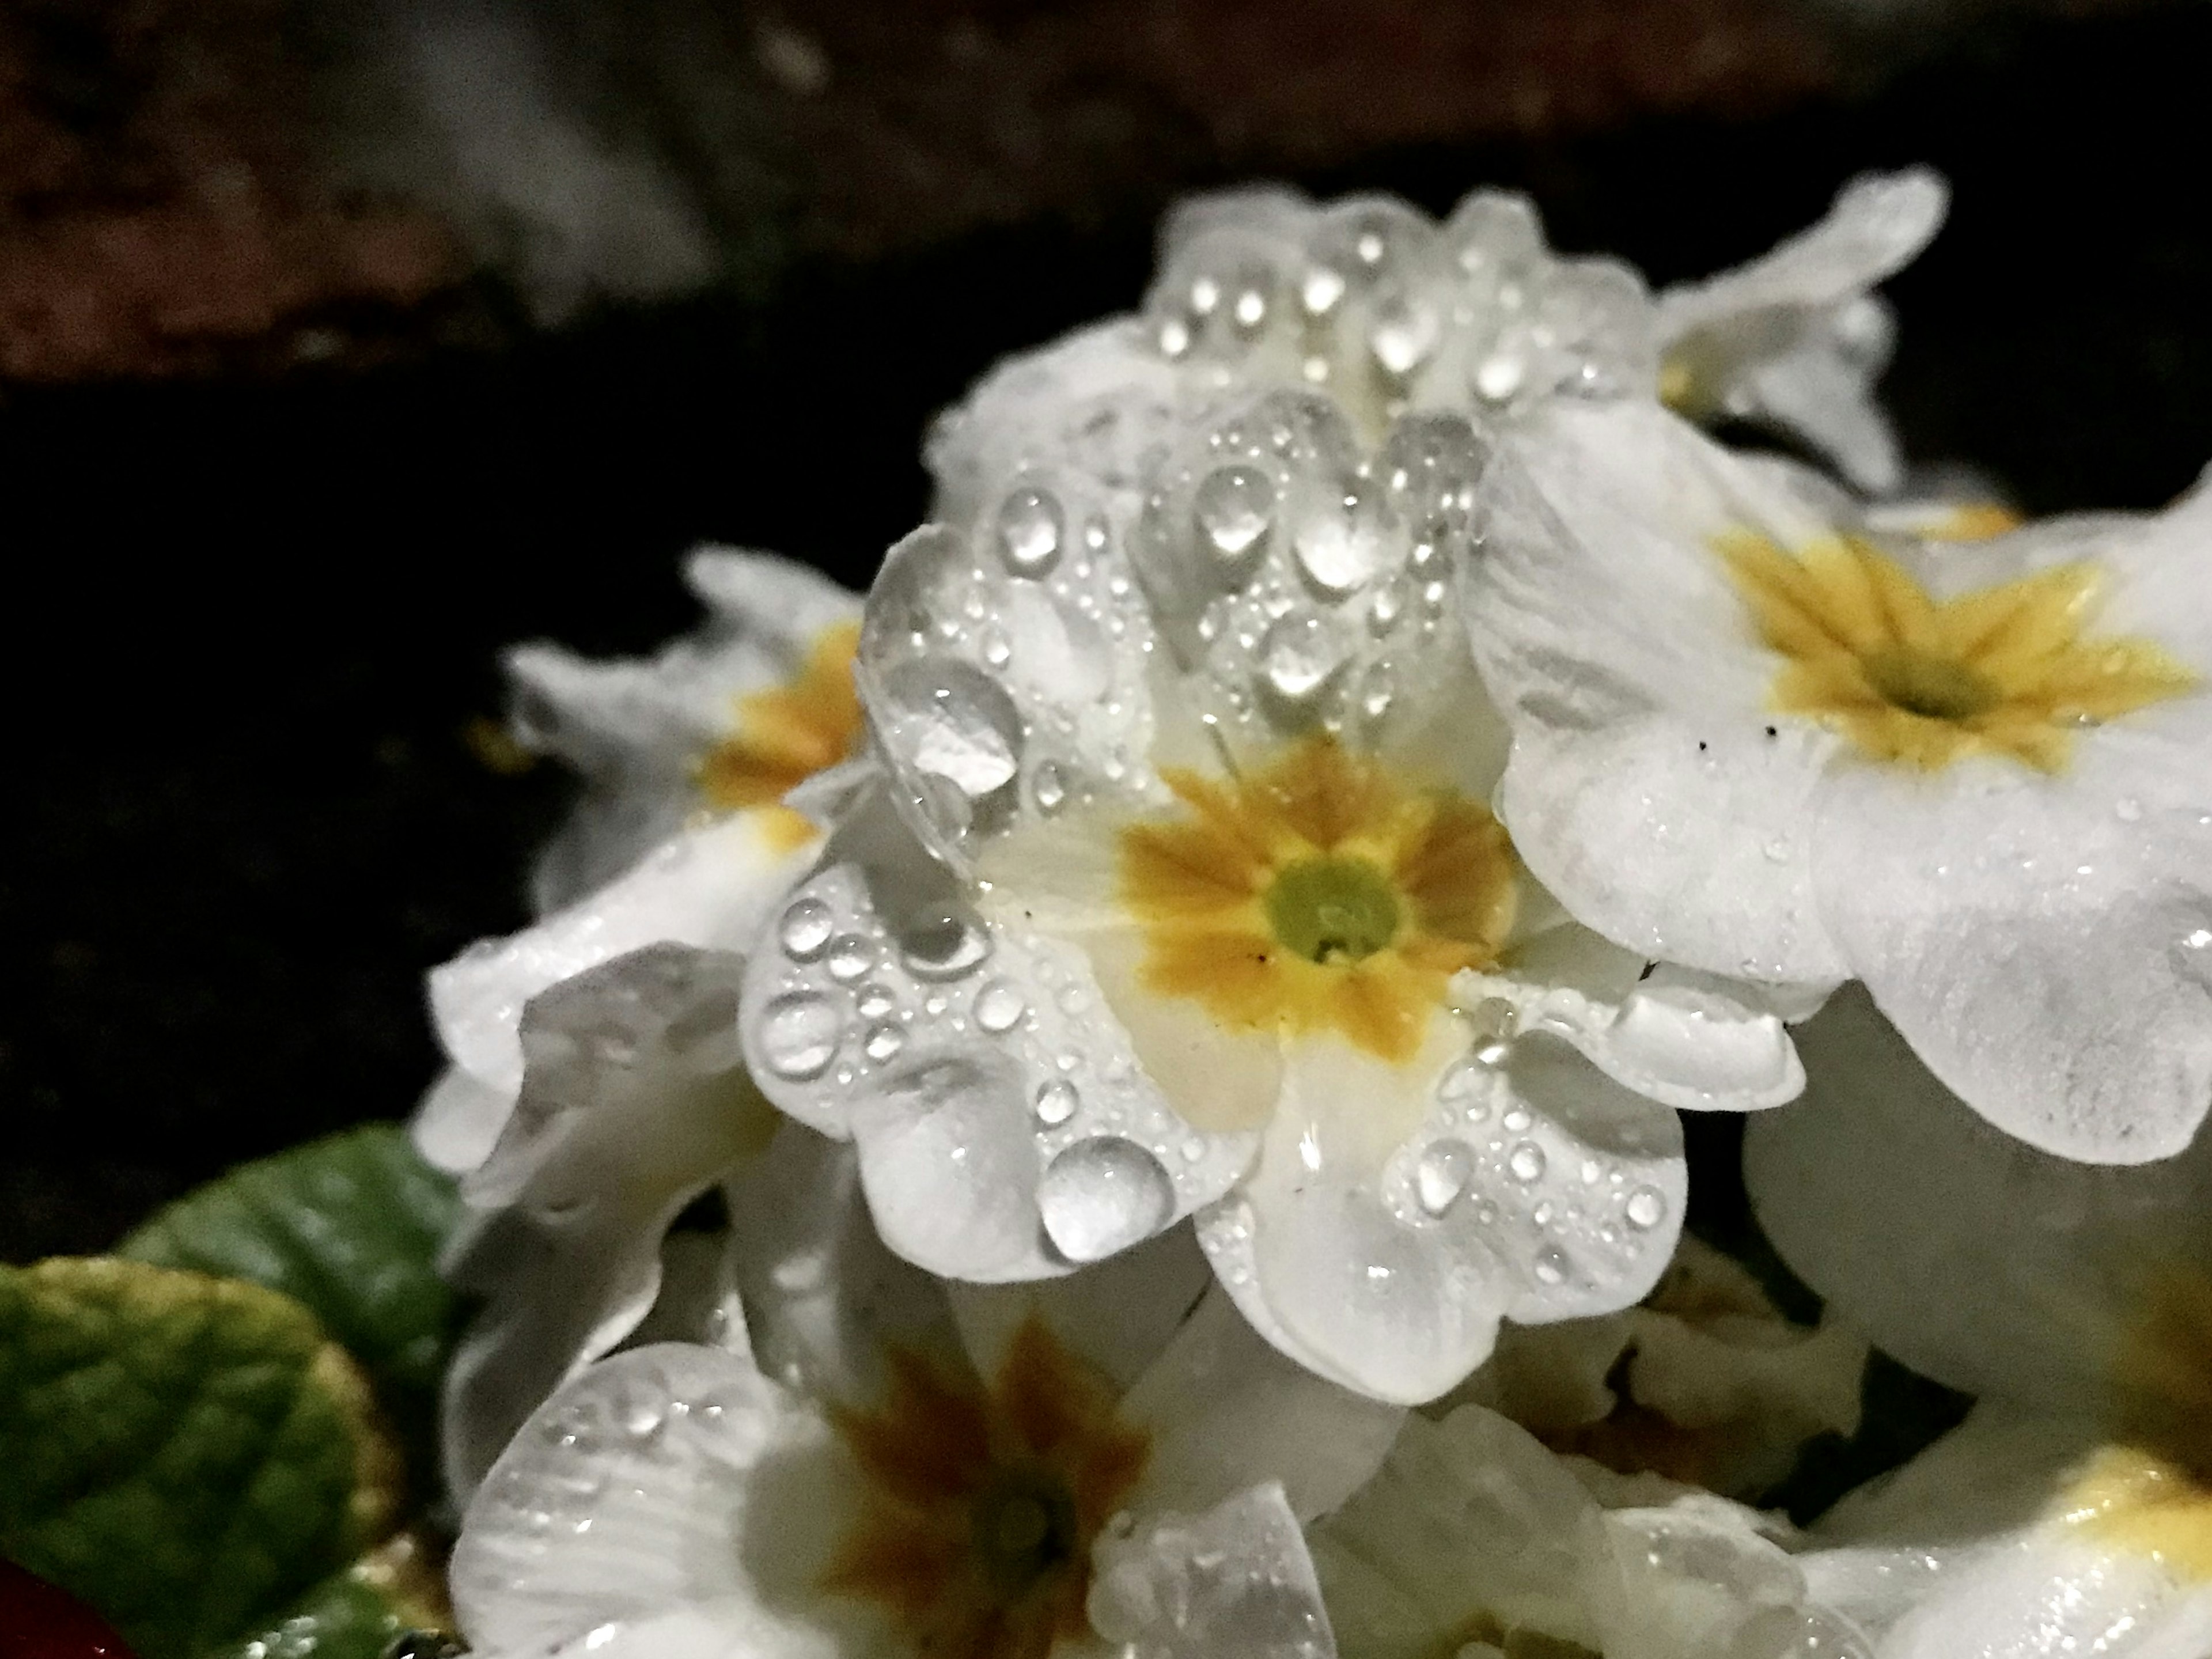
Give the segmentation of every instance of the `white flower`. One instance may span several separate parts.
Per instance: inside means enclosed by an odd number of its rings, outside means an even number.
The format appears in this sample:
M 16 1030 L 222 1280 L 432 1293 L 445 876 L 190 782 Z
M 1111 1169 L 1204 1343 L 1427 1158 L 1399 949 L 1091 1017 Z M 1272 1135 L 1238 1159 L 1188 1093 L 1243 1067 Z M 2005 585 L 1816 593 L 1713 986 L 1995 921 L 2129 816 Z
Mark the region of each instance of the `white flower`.
M 545 987 L 626 951 L 663 940 L 720 948 L 749 945 L 766 909 L 818 844 L 815 825 L 782 801 L 790 791 L 854 753 L 860 720 L 848 669 L 858 632 L 858 599 L 803 566 L 764 555 L 708 548 L 686 561 L 685 580 L 713 613 L 707 627 L 646 661 L 588 662 L 549 644 L 510 652 L 518 732 L 527 744 L 559 755 L 585 777 L 585 798 L 539 863 L 535 885 L 544 919 L 514 936 L 479 941 L 428 977 L 431 1007 L 453 1066 L 426 1098 L 414 1132 L 431 1162 L 459 1172 L 484 1157 L 512 1106 L 523 1062 L 515 1032 L 526 1003 Z
M 744 1074 L 736 1025 L 744 962 L 733 955 L 658 945 L 627 955 L 565 981 L 532 1000 L 520 1032 L 527 1063 L 516 1106 L 491 1154 L 462 1183 L 472 1212 L 447 1251 L 446 1276 L 486 1302 L 447 1371 L 441 1432 L 447 1487 L 465 1498 L 523 1420 L 568 1376 L 629 1336 L 652 1308 L 661 1285 L 663 1237 L 684 1207 L 718 1182 L 757 1169 L 765 1179 L 735 1182 L 729 1194 L 733 1213 L 749 1214 L 764 1194 L 820 1185 L 791 1181 L 792 1164 L 836 1154 L 827 1143 L 787 1125 L 780 1157 L 768 1157 L 781 1121 Z
M 677 1344 L 639 1348 L 601 1362 L 567 1385 L 517 1437 L 468 1509 L 452 1565 L 453 1601 L 477 1653 L 699 1659 L 963 1655 L 976 1659 L 1130 1655 L 1144 1658 L 1324 1659 L 1333 1651 L 1297 1523 L 1339 1502 L 1379 1464 L 1401 1415 L 1314 1379 L 1274 1355 L 1217 1295 L 1185 1316 L 1205 1271 L 1184 1235 L 1045 1290 L 944 1292 L 911 1279 L 872 1293 L 844 1332 L 862 1338 L 833 1364 L 798 1363 L 772 1376 L 742 1352 Z M 781 1318 L 772 1295 L 757 1305 L 769 1323 Z
M 1580 1460 L 1559 1458 L 1501 1416 L 1469 1404 L 1438 1421 L 1411 1417 L 1376 1480 L 1308 1533 L 1328 1615 L 1344 1659 L 1499 1659 L 1499 1655 L 1590 1659 L 1864 1659 L 1869 1651 L 1849 1621 L 1823 1605 L 1798 1565 L 1771 1534 L 1789 1528 L 1711 1495 L 1652 1480 L 1623 1483 Z
M 1894 328 L 1889 309 L 1870 289 L 1915 258 L 1941 227 L 1948 192 L 1940 177 L 1923 168 L 1854 179 L 1840 192 L 1827 218 L 1743 267 L 1662 292 L 1657 301 L 1657 325 L 1663 356 L 1659 390 L 1671 406 L 1694 418 L 1732 418 L 1770 425 L 1796 437 L 1833 462 L 1851 483 L 1869 491 L 1892 491 L 1905 480 L 1896 441 L 1872 394 L 1872 383 L 1889 358 Z
M 1542 1326 L 1505 1328 L 1489 1361 L 1446 1400 L 1486 1405 L 1534 1434 L 1553 1449 L 1583 1455 L 1623 1474 L 1649 1472 L 1747 1500 L 1769 1490 L 1788 1475 L 1806 1441 L 1822 1433 L 1853 1434 L 1859 1426 L 1867 1343 L 1848 1323 L 1829 1316 L 1812 1329 L 1784 1319 L 1749 1273 L 1729 1257 L 1685 1233 L 1665 1276 L 1644 1302 L 1618 1313 Z
M 1711 979 L 1660 972 L 1568 921 L 1525 872 L 1486 805 L 1503 757 L 1446 578 L 1465 549 L 1485 449 L 1455 417 L 1410 418 L 1370 458 L 1321 396 L 1275 394 L 1188 433 L 1127 521 L 1118 493 L 1069 468 L 1017 473 L 972 530 L 929 527 L 895 549 L 869 600 L 858 670 L 892 802 L 845 821 L 755 957 L 745 989 L 748 1055 L 771 1099 L 815 1128 L 858 1143 L 863 1182 L 887 1242 L 929 1270 L 975 1281 L 1030 1279 L 1110 1255 L 1194 1212 L 1223 1283 L 1269 1340 L 1330 1377 L 1390 1400 L 1432 1398 L 1483 1359 L 1501 1317 L 1534 1322 L 1618 1309 L 1648 1291 L 1669 1256 L 1684 1196 L 1677 1105 L 1745 1109 L 1788 1099 L 1802 1081 L 1782 1024 Z
M 1370 444 L 1406 412 L 1441 411 L 1510 420 L 1559 396 L 1670 397 L 1688 413 L 1778 424 L 1832 458 L 1855 483 L 1887 489 L 1900 482 L 1894 444 L 1869 392 L 1889 346 L 1889 315 L 1869 288 L 1909 261 L 1940 222 L 1946 191 L 1934 174 L 1923 170 L 1855 180 L 1826 220 L 1749 266 L 1652 298 L 1635 270 L 1613 258 L 1559 257 L 1548 248 L 1534 205 L 1509 191 L 1472 192 L 1441 224 L 1396 198 L 1370 194 L 1319 204 L 1280 187 L 1228 191 L 1186 201 L 1167 220 L 1160 270 L 1139 317 L 1110 319 L 1000 366 L 939 422 L 929 445 L 940 520 L 969 522 L 997 506 L 990 492 L 1019 466 L 1063 465 L 1083 472 L 1118 503 L 1133 502 L 1151 462 L 1194 412 L 1265 390 L 1312 389 L 1332 396 Z
M 1882 1659 L 2038 1659 L 2082 1651 L 2167 1659 L 2203 1653 L 2212 1637 L 2212 1142 L 2140 1168 L 2087 1167 L 2034 1151 L 1994 1131 L 1942 1086 L 1858 993 L 1845 993 L 1800 1032 L 1811 1079 L 1803 1103 L 1750 1129 L 1746 1175 L 1761 1224 L 1793 1269 L 1914 1369 L 1982 1397 L 1968 1422 L 1896 1474 L 1844 1500 L 1815 1532 L 1842 1549 L 1833 1571 L 1886 1613 Z
M 1656 407 L 1555 403 L 1515 426 L 1508 441 L 1534 488 L 1499 505 L 1483 556 L 1468 562 L 1468 619 L 1485 677 L 1515 732 L 1499 807 L 1531 867 L 1576 916 L 1627 946 L 1711 970 L 1784 982 L 1861 979 L 1937 1074 L 2008 1132 L 2060 1155 L 2111 1163 L 2164 1158 L 2188 1143 L 2212 1097 L 2212 495 L 2201 490 L 2161 514 L 2055 520 L 1969 544 L 1873 538 L 1832 490 L 1789 465 L 1733 455 Z

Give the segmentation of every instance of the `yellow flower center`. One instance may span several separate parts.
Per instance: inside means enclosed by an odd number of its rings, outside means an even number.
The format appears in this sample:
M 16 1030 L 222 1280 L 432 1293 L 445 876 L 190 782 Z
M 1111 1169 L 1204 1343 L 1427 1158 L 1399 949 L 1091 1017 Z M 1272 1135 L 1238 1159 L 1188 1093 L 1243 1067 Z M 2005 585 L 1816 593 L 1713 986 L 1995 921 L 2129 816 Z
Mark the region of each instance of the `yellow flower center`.
M 1179 770 L 1163 775 L 1188 813 L 1127 825 L 1118 845 L 1121 901 L 1146 935 L 1140 981 L 1156 995 L 1194 1000 L 1231 1028 L 1293 1036 L 1332 1030 L 1365 1051 L 1396 1063 L 1416 1054 L 1455 972 L 1495 966 L 1512 927 L 1517 899 L 1513 857 L 1506 833 L 1485 808 L 1447 789 L 1419 788 L 1325 736 L 1295 745 L 1271 764 L 1225 783 Z
M 866 1507 L 824 1577 L 824 1590 L 871 1601 L 888 1610 L 918 1650 L 937 1659 L 1044 1659 L 1059 1639 L 1085 1635 L 1092 1543 L 1141 1474 L 1150 1450 L 1148 1437 L 1115 1419 L 1112 1389 L 1034 1320 L 1017 1332 L 998 1377 L 988 1389 L 972 1378 L 950 1379 L 919 1355 L 895 1353 L 890 1389 L 879 1412 L 839 1412 L 835 1425 L 867 1481 Z
M 1717 544 L 1764 644 L 1786 659 L 1769 696 L 1775 711 L 1813 716 L 1850 738 L 1868 757 L 1935 771 L 1967 755 L 2005 756 L 2048 773 L 2064 769 L 2075 730 L 2195 689 L 2198 678 L 2150 641 L 2086 635 L 2103 583 L 2100 567 L 2076 562 L 1942 600 L 1933 598 L 1895 562 L 1864 541 L 1844 537 L 1788 552 L 1759 535 L 1738 532 Z
M 776 814 L 772 833 L 792 846 L 802 844 L 816 833 L 805 818 L 781 805 L 785 795 L 805 779 L 848 757 L 862 732 L 862 716 L 852 671 L 860 635 L 857 621 L 834 623 L 817 636 L 799 671 L 787 682 L 739 697 L 732 733 L 702 755 L 693 769 L 697 787 L 707 805 L 720 811 L 765 808 Z

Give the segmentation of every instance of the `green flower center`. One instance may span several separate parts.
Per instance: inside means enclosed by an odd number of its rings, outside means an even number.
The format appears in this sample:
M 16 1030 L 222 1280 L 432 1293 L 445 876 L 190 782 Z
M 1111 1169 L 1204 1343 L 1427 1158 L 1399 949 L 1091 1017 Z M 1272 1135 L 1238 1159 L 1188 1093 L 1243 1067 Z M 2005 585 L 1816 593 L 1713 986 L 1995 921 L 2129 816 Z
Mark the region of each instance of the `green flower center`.
M 1067 1564 L 1078 1553 L 1079 1528 L 1073 1499 L 1062 1485 L 1047 1476 L 1008 1474 L 986 1486 L 973 1500 L 970 1537 L 974 1555 L 988 1580 L 1008 1595 L 1019 1595 L 1042 1577 Z
M 1361 960 L 1389 946 L 1398 934 L 1402 908 L 1396 885 L 1384 871 L 1367 859 L 1326 854 L 1289 864 L 1279 871 L 1267 888 L 1263 902 L 1268 923 L 1277 939 L 1287 949 L 1315 963 Z
M 1862 665 L 1869 684 L 1886 702 L 1910 714 L 1931 720 L 1960 722 L 1990 710 L 2004 700 L 2002 691 L 1982 674 L 1960 662 L 1901 646 L 1885 648 L 1862 658 Z

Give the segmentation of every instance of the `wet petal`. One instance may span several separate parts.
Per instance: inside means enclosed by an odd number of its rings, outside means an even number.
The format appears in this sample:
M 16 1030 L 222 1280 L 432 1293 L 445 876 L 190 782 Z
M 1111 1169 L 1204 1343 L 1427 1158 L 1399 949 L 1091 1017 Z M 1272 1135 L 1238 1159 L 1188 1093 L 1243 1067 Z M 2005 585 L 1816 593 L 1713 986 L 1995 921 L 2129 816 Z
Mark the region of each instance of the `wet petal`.
M 1202 1514 L 1159 1516 L 1133 1536 L 1103 1539 L 1096 1552 L 1097 1572 L 1088 1606 L 1094 1626 L 1131 1659 L 1332 1659 L 1336 1650 L 1298 1524 L 1279 1487 L 1262 1485 L 1232 1497 Z
M 655 945 L 569 981 L 532 1004 L 524 1040 L 532 1057 L 517 1110 L 491 1156 L 464 1188 L 477 1214 L 450 1249 L 446 1272 L 456 1285 L 488 1299 L 447 1372 L 442 1436 L 447 1481 L 456 1492 L 470 1492 L 524 1418 L 568 1375 L 628 1335 L 652 1304 L 660 1280 L 660 1242 L 670 1223 L 690 1200 L 766 1146 L 778 1121 L 743 1072 L 736 1036 L 737 997 L 744 965 L 737 957 Z
M 821 1414 L 764 1379 L 743 1358 L 712 1349 L 665 1344 L 620 1355 L 587 1370 L 535 1413 L 470 1504 L 451 1565 L 452 1595 L 463 1631 L 479 1650 L 539 1651 L 605 1632 L 592 1651 L 620 1638 L 641 1656 L 647 1632 L 695 1644 L 675 1650 L 838 1656 L 865 1628 L 840 1629 L 845 1607 L 813 1592 L 858 1499 L 854 1480 Z M 710 1629 L 725 1645 L 704 1645 Z

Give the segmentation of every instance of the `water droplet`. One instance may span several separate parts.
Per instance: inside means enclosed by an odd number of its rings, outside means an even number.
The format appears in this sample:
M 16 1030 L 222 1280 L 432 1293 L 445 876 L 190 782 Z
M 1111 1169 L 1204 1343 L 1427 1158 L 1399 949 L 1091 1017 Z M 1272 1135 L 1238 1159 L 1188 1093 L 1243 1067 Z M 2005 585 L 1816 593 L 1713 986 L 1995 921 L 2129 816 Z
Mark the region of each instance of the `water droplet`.
M 1358 702 L 1361 711 L 1370 720 L 1380 720 L 1389 709 L 1395 696 L 1395 673 L 1393 665 L 1387 661 L 1376 661 L 1361 676 Z
M 877 947 L 872 940 L 861 934 L 848 933 L 833 939 L 829 946 L 827 965 L 830 975 L 842 982 L 858 979 L 872 967 L 877 958 Z
M 1293 550 L 1302 571 L 1318 589 L 1334 597 L 1352 592 L 1380 572 L 1386 548 L 1376 525 L 1355 499 L 1333 505 L 1302 520 L 1293 538 Z
M 1054 1245 L 1069 1260 L 1082 1262 L 1103 1260 L 1152 1235 L 1165 1224 L 1174 1210 L 1174 1190 L 1165 1170 L 1153 1155 L 1133 1141 L 1115 1136 L 1081 1140 L 1055 1156 L 1040 1180 L 1038 1202 L 1044 1229 Z
M 975 919 L 959 911 L 945 910 L 922 918 L 905 930 L 900 943 L 900 957 L 906 969 L 918 978 L 933 981 L 961 978 L 978 969 L 991 951 L 989 935 Z
M 1239 328 L 1247 331 L 1256 331 L 1265 321 L 1268 308 L 1268 296 L 1260 287 L 1248 287 L 1239 292 L 1231 307 L 1232 319 Z
M 1193 517 L 1200 534 L 1217 557 L 1230 563 L 1243 559 L 1271 528 L 1276 502 L 1275 486 L 1266 472 L 1250 465 L 1235 464 L 1216 469 L 1201 482 L 1193 498 Z
M 1408 584 L 1402 575 L 1393 575 L 1376 590 L 1370 601 L 1369 621 L 1370 628 L 1378 635 L 1387 634 L 1395 624 L 1402 614 L 1408 592 Z
M 1547 1166 L 1547 1158 L 1541 1148 L 1533 1142 L 1523 1140 L 1514 1146 L 1508 1158 L 1508 1167 L 1514 1179 L 1526 1183 L 1536 1182 L 1544 1175 Z
M 1533 1116 L 1525 1108 L 1516 1105 L 1507 1111 L 1503 1120 L 1504 1127 L 1510 1133 L 1519 1133 L 1526 1131 L 1533 1122 Z
M 1432 1143 L 1420 1156 L 1415 1169 L 1416 1194 L 1422 1208 L 1432 1216 L 1442 1216 L 1461 1198 L 1474 1170 L 1471 1150 L 1457 1140 L 1445 1139 Z
M 1040 1124 L 1047 1127 L 1056 1127 L 1068 1122 L 1080 1104 L 1079 1091 L 1073 1085 L 1063 1080 L 1055 1080 L 1042 1085 L 1036 1092 L 1034 1105 L 1035 1115 Z
M 1656 1188 L 1647 1186 L 1636 1188 L 1629 1194 L 1624 1207 L 1625 1217 L 1631 1225 L 1641 1230 L 1649 1230 L 1658 1225 L 1666 1217 L 1668 1207 L 1665 1197 Z
M 988 1033 L 1000 1034 L 1011 1030 L 1023 1017 L 1027 1008 L 1022 994 L 1009 982 L 1002 979 L 991 981 L 978 991 L 973 1005 L 973 1013 L 978 1025 Z
M 1565 1254 L 1555 1247 L 1547 1247 L 1538 1253 L 1534 1262 L 1534 1272 L 1539 1280 L 1547 1285 L 1557 1285 L 1565 1282 L 1569 1274 L 1570 1264 Z
M 896 997 L 888 988 L 879 983 L 872 983 L 861 988 L 855 996 L 855 1008 L 861 1018 L 872 1020 L 879 1020 L 889 1016 L 896 1008 Z
M 915 769 L 971 799 L 988 795 L 1013 777 L 1018 767 L 1023 733 L 1021 717 L 1006 690 L 973 665 L 956 660 L 925 657 L 901 663 L 884 677 L 880 715 L 892 749 L 908 757 Z
M 892 1059 L 904 1045 L 905 1036 L 901 1028 L 896 1023 L 885 1022 L 874 1026 L 867 1032 L 863 1043 L 863 1049 L 868 1059 L 880 1063 Z
M 1385 372 L 1401 379 L 1411 374 L 1433 350 L 1440 332 L 1439 318 L 1431 307 L 1400 302 L 1387 307 L 1378 317 L 1370 334 L 1369 345 L 1374 358 Z
M 1522 385 L 1525 371 L 1520 358 L 1498 353 L 1485 360 L 1478 368 L 1474 377 L 1475 389 L 1481 397 L 1492 403 L 1503 403 L 1512 398 Z
M 1182 319 L 1171 318 L 1161 324 L 1157 337 L 1158 346 L 1162 355 L 1171 360 L 1181 358 L 1188 352 L 1191 344 L 1191 333 L 1188 325 Z
M 1062 769 L 1057 763 L 1048 760 L 1039 764 L 1032 775 L 1031 787 L 1033 800 L 1040 811 L 1048 814 L 1055 811 L 1064 804 L 1066 792 Z
M 1037 578 L 1049 572 L 1060 556 L 1064 538 L 1064 520 L 1059 500 L 1048 491 L 1030 487 L 1012 492 L 1001 504 L 996 522 L 1001 551 L 1007 567 L 1018 576 Z
M 830 939 L 834 927 L 834 918 L 829 907 L 818 899 L 806 897 L 793 902 L 784 913 L 780 927 L 780 939 L 785 952 L 795 960 L 808 961 L 820 955 Z
M 981 653 L 987 665 L 994 669 L 1005 667 L 1011 659 L 1012 646 L 1006 634 L 997 627 L 987 629 L 981 643 Z
M 647 1440 L 658 1435 L 665 1422 L 665 1415 L 659 1404 L 649 1400 L 640 1400 L 629 1402 L 623 1411 L 622 1425 L 625 1432 L 636 1440 Z
M 841 1034 L 842 1021 L 827 999 L 812 993 L 801 992 L 784 995 L 772 1001 L 763 1012 L 761 1040 L 769 1067 L 781 1077 L 801 1080 L 821 1074 L 834 1056 Z
M 1327 625 L 1318 616 L 1294 611 L 1277 620 L 1267 630 L 1261 644 L 1262 670 L 1268 685 L 1279 695 L 1295 702 L 1313 696 L 1331 676 L 1340 663 L 1335 642 Z
M 1305 276 L 1301 289 L 1301 301 L 1307 312 L 1316 317 L 1325 316 L 1333 310 L 1343 297 L 1346 286 L 1343 276 L 1332 268 L 1323 265 L 1313 267 Z

